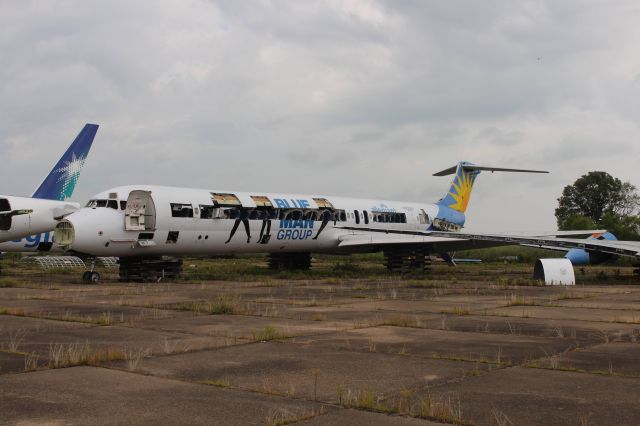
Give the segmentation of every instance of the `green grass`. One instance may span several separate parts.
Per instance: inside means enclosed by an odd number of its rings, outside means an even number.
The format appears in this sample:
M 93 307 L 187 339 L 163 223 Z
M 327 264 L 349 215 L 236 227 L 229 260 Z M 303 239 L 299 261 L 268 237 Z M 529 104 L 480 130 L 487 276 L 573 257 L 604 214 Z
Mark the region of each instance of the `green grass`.
M 252 332 L 252 339 L 257 342 L 264 341 L 268 341 L 278 339 L 284 336 L 280 335 L 274 327 L 269 324 L 262 329 Z
M 221 388 L 228 388 L 231 386 L 228 380 L 206 380 L 201 382 L 199 382 L 206 385 L 213 386 Z

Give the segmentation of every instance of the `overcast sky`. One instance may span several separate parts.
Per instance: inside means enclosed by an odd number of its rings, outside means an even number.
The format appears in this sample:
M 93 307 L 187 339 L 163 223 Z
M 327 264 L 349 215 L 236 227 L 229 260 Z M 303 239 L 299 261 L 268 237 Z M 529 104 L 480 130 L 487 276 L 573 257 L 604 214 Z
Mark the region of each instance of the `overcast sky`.
M 445 195 L 450 179 L 430 176 L 462 159 L 484 165 L 548 169 L 552 175 L 483 174 L 478 178 L 468 211 L 467 229 L 475 231 L 555 230 L 554 210 L 563 187 L 590 170 L 602 170 L 640 186 L 640 4 L 636 1 L 429 1 L 425 0 L 281 1 L 125 0 L 0 1 L 0 194 L 29 195 L 87 121 L 101 126 L 73 198 L 83 202 L 92 194 L 117 185 L 140 183 L 259 191 L 316 193 L 431 202 Z

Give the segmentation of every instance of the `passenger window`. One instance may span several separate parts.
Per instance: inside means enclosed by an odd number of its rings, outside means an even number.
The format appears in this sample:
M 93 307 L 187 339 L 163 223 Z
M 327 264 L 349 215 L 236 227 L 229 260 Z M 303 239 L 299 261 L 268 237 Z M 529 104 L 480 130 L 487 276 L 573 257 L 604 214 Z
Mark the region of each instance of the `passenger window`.
M 203 219 L 213 219 L 214 210 L 214 206 L 210 205 L 200 205 L 200 218 Z
M 358 224 L 360 224 L 360 218 L 358 210 L 354 210 L 355 223 Z
M 171 203 L 172 218 L 173 217 L 186 218 L 190 218 L 194 217 L 193 206 L 190 204 Z
M 179 231 L 169 231 L 168 234 L 166 242 L 168 244 L 173 244 L 177 243 L 179 236 Z
M 138 240 L 153 240 L 154 236 L 154 233 L 148 233 L 144 232 L 146 233 L 139 233 Z

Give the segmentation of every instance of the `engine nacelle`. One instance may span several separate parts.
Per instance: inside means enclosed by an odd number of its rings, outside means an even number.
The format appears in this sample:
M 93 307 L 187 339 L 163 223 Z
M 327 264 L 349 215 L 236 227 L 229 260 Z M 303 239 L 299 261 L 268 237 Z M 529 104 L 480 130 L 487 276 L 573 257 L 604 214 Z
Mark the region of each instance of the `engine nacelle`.
M 534 279 L 543 280 L 548 285 L 575 285 L 575 275 L 571 261 L 567 259 L 561 259 L 554 258 L 550 259 L 539 259 L 536 263 L 534 269 Z
M 573 265 L 579 265 L 600 264 L 606 262 L 615 260 L 618 256 L 606 253 L 591 253 L 583 249 L 574 248 L 568 251 L 565 256 L 566 259 L 570 260 Z M 609 240 L 613 241 L 617 240 L 616 236 L 609 232 L 594 234 L 586 239 Z

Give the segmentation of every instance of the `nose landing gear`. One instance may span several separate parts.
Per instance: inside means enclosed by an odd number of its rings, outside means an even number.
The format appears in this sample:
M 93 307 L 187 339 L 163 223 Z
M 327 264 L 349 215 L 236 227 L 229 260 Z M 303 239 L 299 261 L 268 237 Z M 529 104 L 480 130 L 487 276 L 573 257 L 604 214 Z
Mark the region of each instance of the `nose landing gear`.
M 88 284 L 95 284 L 99 282 L 100 278 L 100 274 L 96 271 L 87 271 L 83 274 L 82 279 L 83 283 Z
M 90 270 L 85 272 L 82 277 L 82 282 L 85 284 L 95 284 L 99 282 L 100 280 L 100 276 L 99 272 L 95 271 L 96 260 L 95 258 L 91 260 L 91 268 Z

